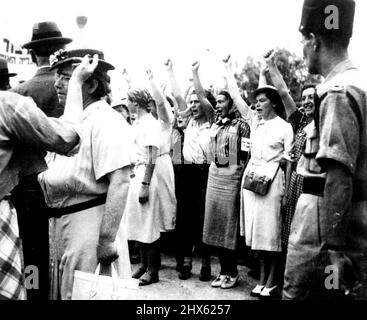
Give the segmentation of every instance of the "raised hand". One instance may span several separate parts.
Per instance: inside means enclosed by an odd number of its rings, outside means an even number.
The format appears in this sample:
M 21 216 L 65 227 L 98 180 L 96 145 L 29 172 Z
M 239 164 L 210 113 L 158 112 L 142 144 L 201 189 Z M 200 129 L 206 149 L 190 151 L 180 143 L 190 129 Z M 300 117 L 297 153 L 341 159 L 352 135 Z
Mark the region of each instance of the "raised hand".
M 76 68 L 73 70 L 72 77 L 78 81 L 83 82 L 87 80 L 93 73 L 97 67 L 98 65 L 98 56 L 99 55 L 95 54 L 92 59 L 89 55 L 84 56 L 81 60 L 80 58 L 81 63 L 75 64 Z
M 153 73 L 149 68 L 146 72 L 148 77 L 148 80 L 152 80 L 154 77 Z
M 126 68 L 125 67 L 122 71 L 122 74 L 127 82 L 130 82 L 131 80 L 131 78 Z
M 226 57 L 221 60 L 226 64 L 230 63 L 231 57 L 231 56 L 232 55 L 228 54 L 225 56 Z
M 194 72 L 198 72 L 200 65 L 200 63 L 201 62 L 197 61 L 193 63 L 192 66 L 192 71 Z
M 167 70 L 173 70 L 173 66 L 172 61 L 168 58 L 164 63 L 165 67 L 166 65 Z
M 264 57 L 264 59 L 267 64 L 268 65 L 272 64 L 272 65 L 276 63 L 276 51 L 273 49 L 270 50 L 264 54 L 263 59 Z
M 269 69 L 267 64 L 263 59 L 260 63 L 260 71 L 264 76 L 269 70 Z

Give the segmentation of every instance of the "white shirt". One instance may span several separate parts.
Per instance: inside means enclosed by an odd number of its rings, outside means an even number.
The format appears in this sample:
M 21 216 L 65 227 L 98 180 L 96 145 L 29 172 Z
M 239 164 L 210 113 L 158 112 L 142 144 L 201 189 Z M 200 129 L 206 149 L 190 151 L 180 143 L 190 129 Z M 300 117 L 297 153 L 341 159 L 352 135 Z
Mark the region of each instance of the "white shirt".
M 251 143 L 251 165 L 257 165 L 261 171 L 270 176 L 274 175 L 281 159 L 283 158 L 291 161 L 290 154 L 292 149 L 294 136 L 292 126 L 288 123 L 278 116 L 274 118 L 266 121 L 262 119 L 258 121 L 256 125 L 254 124 L 250 137 Z
M 93 199 L 98 195 L 106 193 L 110 182 L 103 176 L 123 167 L 130 165 L 131 131 L 130 127 L 124 118 L 115 111 L 104 100 L 100 100 L 88 106 L 83 112 L 83 122 L 82 137 L 79 151 L 76 155 L 69 157 L 52 154 L 48 155 L 49 162 L 48 163 L 49 169 L 37 176 L 44 193 L 46 202 L 51 207 L 56 208 L 60 208 L 87 201 Z
M 202 164 L 207 161 L 208 150 L 210 143 L 210 126 L 209 122 L 200 123 L 196 120 L 192 118 L 189 122 L 186 129 L 185 134 L 183 150 L 184 160 L 187 162 L 198 164 Z

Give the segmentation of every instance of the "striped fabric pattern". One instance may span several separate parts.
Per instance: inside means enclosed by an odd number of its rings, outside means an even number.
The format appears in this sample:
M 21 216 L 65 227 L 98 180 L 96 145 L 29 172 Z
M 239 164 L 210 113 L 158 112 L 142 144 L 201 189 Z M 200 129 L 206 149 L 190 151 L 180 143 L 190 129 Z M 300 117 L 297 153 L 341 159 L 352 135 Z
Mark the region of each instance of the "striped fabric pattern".
M 22 272 L 20 243 L 16 211 L 9 201 L 3 199 L 0 203 L 0 296 L 10 299 L 25 300 L 25 292 L 23 276 Z

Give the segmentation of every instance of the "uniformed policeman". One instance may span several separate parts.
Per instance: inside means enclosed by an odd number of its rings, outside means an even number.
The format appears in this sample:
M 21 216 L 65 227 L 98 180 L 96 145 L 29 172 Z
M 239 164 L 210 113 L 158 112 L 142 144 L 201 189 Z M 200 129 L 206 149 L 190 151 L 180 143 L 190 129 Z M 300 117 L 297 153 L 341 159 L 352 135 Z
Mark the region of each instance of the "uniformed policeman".
M 320 98 L 320 103 L 316 110 L 315 121 L 310 123 L 305 129 L 307 137 L 304 153 L 298 165 L 297 172 L 304 176 L 303 192 L 298 201 L 289 239 L 283 294 L 283 299 L 327 299 L 342 298 L 367 299 L 367 135 L 366 131 L 367 111 L 366 91 L 363 89 L 362 78 L 348 57 L 348 45 L 352 35 L 355 4 L 354 0 L 304 0 L 300 29 L 305 61 L 311 74 L 321 74 L 326 79 L 317 89 L 317 93 Z

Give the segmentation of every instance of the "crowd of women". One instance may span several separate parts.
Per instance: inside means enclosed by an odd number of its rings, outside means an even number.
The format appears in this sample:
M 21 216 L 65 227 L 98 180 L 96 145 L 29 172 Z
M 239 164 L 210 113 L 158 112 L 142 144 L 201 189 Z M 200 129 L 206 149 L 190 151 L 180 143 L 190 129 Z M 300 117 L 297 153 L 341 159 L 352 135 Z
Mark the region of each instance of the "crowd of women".
M 182 92 L 176 79 L 172 61 L 168 59 L 165 64 L 168 75 L 170 89 L 158 86 L 151 71 L 146 72 L 151 85 L 150 90 L 129 88 L 126 99 L 112 105 L 131 123 L 134 138 L 132 178 L 123 222 L 126 228 L 128 240 L 135 241 L 140 253 L 140 265 L 133 277 L 139 279 L 140 285 L 147 285 L 159 281 L 160 255 L 159 239 L 162 232 L 175 232 L 175 246 L 178 276 L 182 281 L 191 277 L 193 251 L 201 256 L 200 281 L 211 281 L 211 286 L 226 289 L 232 288 L 238 284 L 239 274 L 237 267 L 240 238 L 244 237 L 246 244 L 259 262 L 260 279 L 250 295 L 266 298 L 273 297 L 281 286 L 284 260 L 291 223 L 297 201 L 302 189 L 302 177 L 297 173 L 296 168 L 304 147 L 306 134 L 304 128 L 312 121 L 316 94 L 314 84 L 303 87 L 300 109 L 292 98 L 276 64 L 276 53 L 272 50 L 264 56 L 264 66 L 261 70 L 258 89 L 251 93 L 252 97 L 244 97 L 237 84 L 229 55 L 224 59 L 226 87 L 215 92 L 203 88 L 199 75 L 200 63 L 196 62 L 192 64 L 193 85 Z M 212 280 L 210 257 L 212 253 L 217 253 L 220 264 L 220 273 Z M 265 83 L 268 72 L 274 86 Z M 130 86 L 132 85 L 126 71 L 125 76 Z

